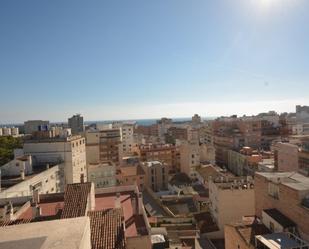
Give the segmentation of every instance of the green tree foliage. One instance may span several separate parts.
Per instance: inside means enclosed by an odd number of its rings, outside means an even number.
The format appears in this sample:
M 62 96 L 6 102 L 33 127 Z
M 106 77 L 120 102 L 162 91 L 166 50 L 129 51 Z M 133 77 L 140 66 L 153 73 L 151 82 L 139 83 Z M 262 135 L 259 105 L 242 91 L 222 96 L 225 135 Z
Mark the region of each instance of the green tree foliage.
M 14 149 L 18 148 L 22 148 L 22 139 L 20 138 L 15 138 L 11 136 L 2 136 L 4 137 L 0 137 L 0 166 L 5 164 L 14 158 L 14 152 L 13 154 Z

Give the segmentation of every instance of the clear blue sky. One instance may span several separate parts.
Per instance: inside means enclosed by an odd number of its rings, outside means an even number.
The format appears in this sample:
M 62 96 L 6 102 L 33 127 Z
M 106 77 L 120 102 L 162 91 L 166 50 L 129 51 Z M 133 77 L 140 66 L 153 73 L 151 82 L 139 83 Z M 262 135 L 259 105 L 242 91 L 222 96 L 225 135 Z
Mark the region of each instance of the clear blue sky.
M 156 118 L 162 116 L 177 117 L 190 116 L 197 112 L 203 116 L 210 116 L 228 114 L 252 114 L 270 109 L 278 111 L 293 111 L 296 104 L 309 104 L 309 0 L 160 0 L 150 1 L 142 0 L 78 1 L 48 0 L 28 1 L 0 0 L 0 123 L 15 122 L 38 118 L 60 121 L 77 112 L 82 113 L 87 120 L 112 119 Z

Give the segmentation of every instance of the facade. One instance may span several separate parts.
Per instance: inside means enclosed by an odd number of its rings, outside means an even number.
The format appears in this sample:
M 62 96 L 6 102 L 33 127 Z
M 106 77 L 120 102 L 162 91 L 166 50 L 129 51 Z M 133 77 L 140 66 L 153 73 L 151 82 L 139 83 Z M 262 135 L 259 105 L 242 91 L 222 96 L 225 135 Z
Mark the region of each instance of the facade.
M 33 132 L 41 130 L 42 127 L 48 127 L 49 125 L 49 121 L 37 120 L 28 120 L 30 121 L 25 121 L 24 124 L 24 130 L 25 134 L 32 134 Z
M 263 211 L 269 209 L 275 209 L 277 210 L 296 224 L 298 233 L 302 239 L 309 240 L 309 228 L 308 224 L 309 218 L 309 203 L 308 199 L 309 193 L 309 178 L 298 173 L 294 172 L 283 172 L 265 173 L 259 172 L 255 174 L 255 214 L 262 219 L 263 215 Z
M 209 181 L 209 197 L 211 205 L 210 207 L 210 211 L 219 228 L 220 232 L 218 233 L 218 237 L 223 238 L 224 236 L 224 225 L 241 220 L 243 216 L 254 215 L 255 211 L 254 184 L 251 179 L 237 178 L 231 178 L 219 177 Z
M 1 183 L 0 199 L 5 198 L 19 197 L 26 196 L 32 196 L 36 192 L 39 194 L 57 193 L 58 192 L 63 191 L 63 185 L 61 181 L 60 171 L 61 165 L 56 165 L 49 168 L 44 167 L 28 174 L 21 175 L 13 178 L 11 174 L 9 178 L 7 178 L 2 176 Z
M 142 162 L 153 161 L 158 161 L 165 164 L 167 168 L 167 173 L 171 172 L 175 172 L 179 170 L 179 155 L 176 146 L 175 146 L 171 144 L 147 144 L 143 145 L 140 145 L 136 146 L 134 150 L 139 157 Z
M 134 145 L 135 147 L 134 132 L 134 124 L 122 124 L 120 128 L 121 139 L 120 152 L 120 156 L 122 157 L 131 155 L 133 151 Z
M 141 165 L 137 164 L 137 165 L 126 166 L 120 167 L 117 171 L 116 180 L 117 178 L 117 185 L 121 186 L 134 185 L 138 186 L 139 190 L 141 191 L 144 189 L 145 185 L 145 181 L 146 175 L 144 170 Z
M 307 145 L 303 145 L 300 149 L 298 155 L 298 170 L 301 172 L 305 175 L 309 176 L 309 146 Z
M 120 129 L 107 129 L 103 130 L 93 130 L 86 132 L 86 143 L 87 163 L 98 163 L 103 162 L 110 161 L 116 164 L 118 164 L 120 160 L 119 155 L 121 140 Z
M 182 172 L 193 178 L 196 176 L 196 168 L 201 165 L 200 164 L 200 149 L 199 144 L 195 142 L 183 141 L 180 146 L 179 148 L 180 154 L 180 168 L 181 172 Z
M 93 182 L 95 187 L 98 188 L 111 187 L 116 185 L 116 169 L 115 165 L 111 162 L 107 162 L 103 163 L 93 164 L 88 164 L 88 181 Z
M 70 118 L 68 120 L 68 127 L 71 128 L 72 132 L 73 135 L 77 135 L 83 132 L 84 132 L 84 122 L 83 117 L 79 114 L 75 114 L 77 115 L 74 115 Z
M 145 173 L 145 185 L 150 188 L 154 191 L 156 192 L 162 190 L 166 190 L 168 186 L 168 170 L 165 164 L 162 163 L 158 161 L 148 161 L 150 162 L 146 162 L 142 163 L 142 167 Z
M 69 137 L 63 137 L 41 138 L 33 138 L 29 139 L 24 142 L 24 154 L 32 156 L 32 162 L 34 168 L 41 165 L 52 164 L 60 164 L 61 174 L 64 178 L 64 184 L 77 183 L 86 181 L 87 177 L 86 163 L 86 159 L 85 138 L 78 136 L 71 136 Z
M 299 166 L 298 165 L 298 156 L 299 150 L 298 146 L 290 143 L 284 143 L 280 142 L 276 144 L 275 143 L 274 150 L 276 155 L 275 158 L 275 165 L 278 171 L 283 171 L 281 172 L 288 171 L 297 171 Z

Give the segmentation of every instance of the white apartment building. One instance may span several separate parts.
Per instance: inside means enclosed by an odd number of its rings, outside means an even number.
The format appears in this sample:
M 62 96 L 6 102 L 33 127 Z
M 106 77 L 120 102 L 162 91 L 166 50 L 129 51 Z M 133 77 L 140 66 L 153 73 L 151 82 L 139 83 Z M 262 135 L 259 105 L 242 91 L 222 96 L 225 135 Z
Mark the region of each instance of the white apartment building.
M 1 128 L 0 126 L 0 136 L 15 136 L 13 137 L 19 136 L 19 128 L 17 127 L 5 127 Z
M 87 180 L 86 157 L 85 138 L 79 136 L 61 137 L 48 138 L 36 139 L 32 139 L 25 141 L 24 146 L 24 154 L 32 155 L 32 157 L 34 168 L 37 165 L 56 164 L 60 164 L 62 174 L 64 177 L 64 184 L 79 183 Z
M 50 168 L 46 167 L 42 171 L 38 173 L 34 173 L 29 175 L 22 175 L 16 178 L 8 177 L 10 178 L 2 177 L 1 184 L 0 199 L 5 198 L 17 197 L 26 196 L 32 196 L 35 191 L 39 194 L 57 193 L 63 191 L 63 187 L 61 183 L 60 174 L 60 165 L 56 165 Z M 11 165 L 14 167 L 16 165 Z
M 3 137 L 4 136 L 11 136 L 12 134 L 11 128 L 7 127 L 3 127 L 2 130 Z

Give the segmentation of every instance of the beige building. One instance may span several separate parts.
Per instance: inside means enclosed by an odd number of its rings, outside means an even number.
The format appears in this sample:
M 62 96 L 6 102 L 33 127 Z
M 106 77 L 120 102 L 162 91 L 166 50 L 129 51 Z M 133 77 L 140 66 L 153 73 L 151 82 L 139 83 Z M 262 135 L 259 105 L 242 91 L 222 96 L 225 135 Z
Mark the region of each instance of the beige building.
M 224 225 L 241 220 L 243 216 L 250 215 L 254 215 L 255 211 L 254 186 L 253 181 L 248 178 L 248 180 L 243 178 L 231 178 L 219 177 L 209 181 L 209 197 L 211 205 L 210 207 L 210 211 L 213 217 L 219 228 L 220 232 L 216 235 L 218 239 L 219 238 L 224 238 Z
M 36 131 L 39 131 L 40 129 L 40 127 L 48 127 L 49 125 L 49 121 L 37 120 L 29 120 L 24 122 L 24 130 L 25 134 L 31 134 Z
M 122 124 L 120 127 L 121 140 L 120 149 L 120 156 L 122 157 L 132 155 L 134 146 L 135 146 L 134 133 L 134 124 Z
M 298 150 L 299 150 L 298 146 L 290 143 L 284 143 L 280 142 L 276 144 L 275 144 L 274 148 L 275 154 L 275 165 L 278 171 L 283 171 L 281 172 L 288 171 L 297 171 L 298 169 Z
M 189 176 L 191 177 L 195 177 L 196 175 L 195 170 L 196 172 L 196 167 L 200 166 L 200 148 L 198 143 L 186 141 L 183 141 L 180 146 L 179 148 L 180 154 L 180 168 L 181 172 L 185 173 Z
M 110 162 L 104 162 L 106 163 L 88 164 L 88 181 L 93 182 L 95 187 L 98 188 L 111 187 L 116 185 L 116 168 L 114 163 Z
M 143 162 L 152 161 L 158 161 L 165 164 L 167 167 L 167 173 L 172 172 L 177 172 L 179 169 L 179 154 L 177 149 L 175 145 L 169 144 L 140 144 L 142 145 L 137 145 L 134 149 L 135 153 L 139 156 L 141 161 Z
M 258 217 L 263 218 L 263 211 L 270 209 L 275 209 L 296 224 L 299 234 L 302 239 L 309 240 L 309 178 L 296 172 L 283 172 L 265 173 L 259 172 L 255 174 L 255 213 Z
M 139 190 L 143 190 L 145 186 L 145 181 L 146 175 L 144 170 L 141 165 L 137 164 L 137 165 L 126 166 L 120 167 L 117 171 L 116 180 L 117 178 L 117 185 L 121 186 L 134 185 L 138 186 Z
M 33 138 L 29 139 L 24 142 L 24 154 L 32 155 L 32 160 L 34 167 L 42 165 L 51 164 L 59 164 L 60 166 L 61 174 L 64 179 L 64 184 L 77 183 L 82 182 L 87 180 L 86 159 L 85 138 L 78 136 L 71 136 L 69 137 L 63 137 L 41 138 Z
M 119 148 L 121 141 L 120 129 L 105 129 L 103 130 L 91 130 L 86 132 L 86 145 L 87 163 L 96 163 L 110 161 L 117 164 L 119 163 L 119 153 L 120 149 Z
M 168 170 L 165 164 L 162 163 L 158 161 L 148 161 L 150 162 L 146 162 L 142 163 L 142 167 L 144 171 L 146 176 L 145 179 L 145 185 L 150 188 L 154 191 L 156 192 L 162 190 L 166 190 L 168 186 Z

